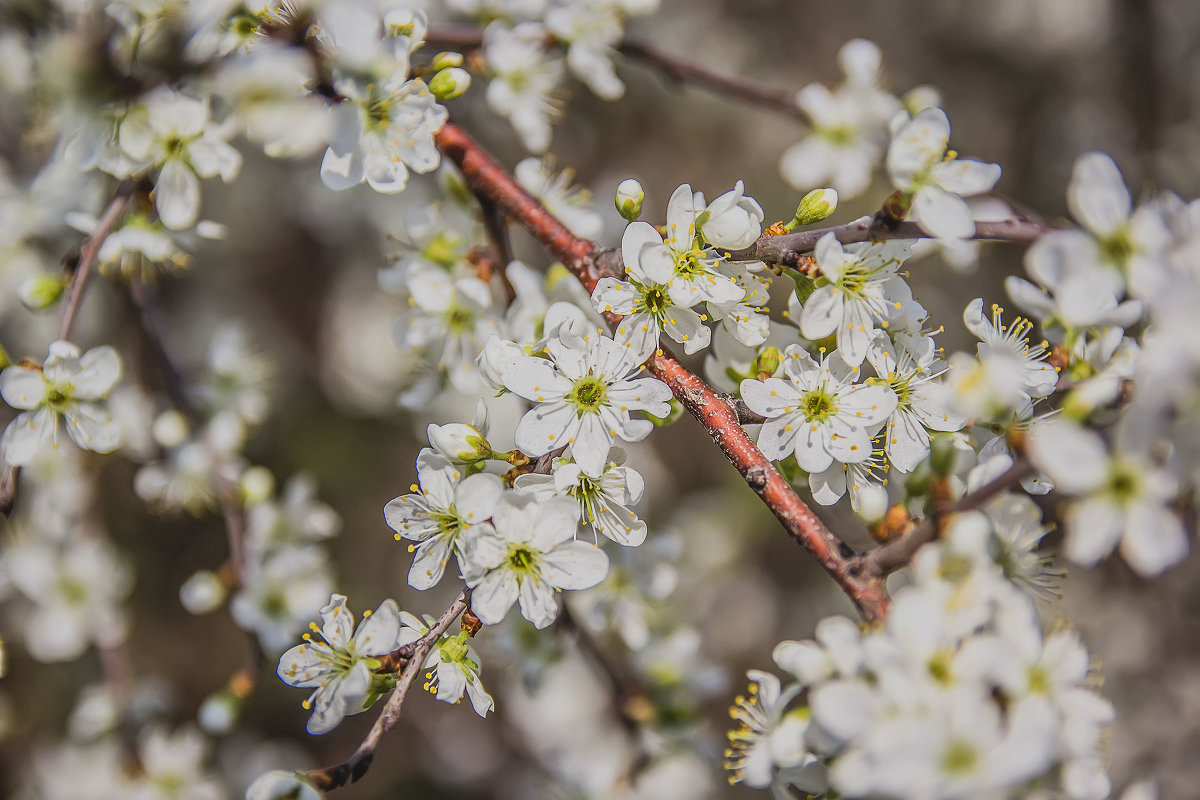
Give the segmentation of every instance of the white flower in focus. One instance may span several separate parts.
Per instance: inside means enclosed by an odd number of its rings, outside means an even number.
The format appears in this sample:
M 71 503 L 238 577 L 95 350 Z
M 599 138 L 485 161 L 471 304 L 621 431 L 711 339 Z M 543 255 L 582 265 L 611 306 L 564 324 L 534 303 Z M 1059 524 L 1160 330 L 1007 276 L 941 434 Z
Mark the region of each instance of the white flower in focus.
M 876 447 L 873 441 L 870 458 L 854 463 L 842 463 L 835 460 L 825 471 L 810 473 L 808 477 L 809 487 L 815 501 L 822 505 L 834 505 L 848 492 L 852 510 L 862 519 L 873 522 L 883 517 L 889 505 L 886 484 L 887 465 L 882 448 Z
M 468 586 L 473 587 L 472 610 L 484 624 L 496 624 L 504 619 L 512 605 L 519 599 L 522 615 L 539 629 L 549 626 L 558 614 L 557 590 L 586 589 L 600 582 L 608 571 L 608 558 L 599 547 L 575 540 L 578 523 L 578 504 L 569 498 L 557 497 L 542 501 L 532 495 L 517 492 L 504 495 L 496 507 L 491 530 L 478 526 L 467 531 L 471 571 L 466 577 Z
M 964 310 L 964 321 L 968 329 L 981 340 L 977 348 L 978 361 L 958 352 L 951 357 L 949 383 L 952 388 L 952 408 L 971 417 L 995 416 L 1005 410 L 1021 412 L 1029 407 L 1033 400 L 1049 396 L 1058 384 L 1058 373 L 1046 360 L 1049 350 L 1047 341 L 1032 346 L 1026 338 L 1033 326 L 1028 320 L 1018 317 L 1005 326 L 1002 319 L 1003 308 L 993 304 L 991 321 L 984 316 L 982 298 L 976 298 Z
M 626 441 L 641 441 L 651 432 L 653 425 L 649 420 L 632 418 L 631 412 L 642 411 L 658 417 L 668 416 L 671 392 L 663 382 L 651 377 L 633 378 L 642 369 L 641 360 L 647 355 L 637 353 L 628 345 L 603 336 L 594 336 L 590 343 L 568 334 L 546 343 L 549 360 L 525 356 L 514 359 L 503 373 L 503 384 L 512 392 L 538 404 L 521 418 L 515 431 L 516 445 L 529 456 L 538 456 L 569 444 L 574 460 L 591 475 L 602 475 L 612 443 L 618 437 Z
M 529 21 L 510 28 L 496 21 L 484 29 L 483 52 L 493 76 L 486 89 L 486 100 L 492 111 L 510 121 L 529 151 L 540 154 L 549 147 L 551 136 L 551 121 L 558 113 L 558 105 L 553 96 L 563 76 L 562 61 L 547 58 L 545 50 L 545 27 Z
M 933 372 L 934 362 L 919 363 L 907 349 L 899 351 L 884 332 L 877 332 L 868 350 L 867 357 L 878 376 L 897 396 L 896 408 L 888 420 L 885 438 L 885 449 L 889 460 L 899 472 L 908 472 L 917 466 L 929 451 L 930 441 L 929 430 L 945 432 L 961 430 L 968 419 L 949 410 L 950 397 L 948 387 L 934 381 L 942 374 Z
M 969 207 L 962 197 L 988 192 L 999 179 L 1001 171 L 999 165 L 957 158 L 956 152 L 947 150 L 950 128 L 947 117 L 940 108 L 924 109 L 895 130 L 887 158 L 887 168 L 893 183 L 911 199 L 910 217 L 932 236 L 947 239 L 966 239 L 975 233 L 975 224 Z
M 1064 512 L 1066 531 L 1065 555 L 1072 560 L 1089 567 L 1119 547 L 1122 557 L 1137 573 L 1150 578 L 1185 558 L 1189 549 L 1187 535 L 1180 520 L 1170 505 L 1178 490 L 1177 479 L 1142 454 L 1114 446 L 1111 457 L 1101 437 L 1093 431 L 1062 420 L 1050 420 L 1033 427 L 1030 437 L 1030 458 L 1055 482 L 1057 490 L 1079 497 Z
M 587 189 L 572 186 L 575 171 L 566 169 L 556 173 L 551 162 L 546 159 L 526 158 L 516 164 L 513 174 L 519 184 L 542 203 L 550 213 L 561 221 L 574 235 L 587 239 L 596 239 L 603 233 L 604 223 L 601 215 L 589 207 L 590 193 Z
M 7 427 L 0 437 L 0 455 L 9 465 L 22 466 L 32 461 L 41 447 L 58 447 L 59 418 L 65 418 L 67 434 L 81 448 L 102 453 L 109 453 L 120 445 L 120 430 L 102 402 L 121 376 L 121 363 L 117 352 L 109 346 L 94 348 L 81 356 L 79 347 L 62 340 L 50 344 L 49 355 L 41 369 L 18 365 L 11 366 L 0 372 L 0 395 L 9 405 L 22 411 Z
M 375 658 L 395 649 L 401 625 L 399 610 L 394 600 L 386 600 L 355 629 L 353 615 L 346 607 L 346 597 L 335 593 L 321 611 L 322 625 L 309 626 L 320 639 L 315 642 L 310 634 L 304 634 L 306 642 L 287 651 L 280 659 L 276 674 L 289 686 L 315 689 L 304 705 L 314 710 L 307 724 L 308 733 L 319 734 L 332 730 L 346 716 L 366 710 L 380 694 L 382 687 L 377 685 L 371 670 L 379 665 Z
M 820 239 L 814 253 L 817 264 L 827 283 L 816 288 L 805 302 L 799 321 L 802 334 L 810 340 L 817 341 L 837 332 L 837 350 L 848 365 L 859 366 L 866 357 L 876 324 L 887 321 L 893 315 L 895 284 L 902 284 L 904 280 L 897 275 L 899 266 L 911 255 L 911 243 L 899 240 L 880 243 L 851 245 L 845 249 L 831 232 Z
M 190 97 L 171 89 L 159 87 L 149 94 L 120 122 L 117 139 L 123 153 L 138 164 L 157 171 L 154 193 L 155 206 L 164 225 L 175 230 L 191 227 L 197 220 L 200 207 L 200 180 L 220 176 L 224 182 L 231 182 L 241 170 L 242 157 L 227 141 L 234 133 L 234 121 L 229 119 L 218 125 L 210 120 L 208 100 Z
M 835 460 L 844 463 L 859 463 L 871 458 L 871 433 L 886 421 L 897 405 L 896 394 L 887 386 L 855 384 L 860 369 L 847 365 L 836 351 L 822 357 L 819 364 L 801 347 L 789 346 L 783 361 L 781 377 L 772 377 L 765 381 L 743 380 L 740 387 L 742 397 L 751 410 L 768 418 L 760 431 L 758 445 L 770 460 L 781 460 L 793 452 L 800 467 L 810 473 L 826 471 Z
M 542 499 L 558 496 L 572 497 L 579 503 L 580 521 L 591 526 L 594 531 L 622 545 L 637 546 L 645 541 L 648 526 L 628 507 L 639 502 L 644 491 L 644 482 L 640 474 L 631 468 L 624 466 L 624 451 L 615 447 L 601 475 L 590 475 L 579 465 L 567 459 L 555 459 L 552 475 L 529 473 L 518 476 L 514 482 L 514 488 L 532 493 Z
M 743 181 L 738 180 L 733 189 L 716 198 L 697 218 L 698 234 L 711 245 L 730 250 L 738 250 L 748 247 L 756 241 L 761 234 L 763 220 L 765 215 L 761 206 L 752 198 L 745 195 Z
M 463 477 L 463 469 L 431 450 L 422 450 L 417 460 L 418 483 L 409 488 L 415 493 L 393 499 L 383 508 L 387 524 L 395 530 L 397 539 L 407 539 L 417 543 L 409 548 L 416 551 L 408 578 L 409 584 L 419 590 L 429 589 L 440 581 L 451 555 L 456 556 L 461 571 L 466 572 L 469 562 L 463 548 L 473 537 L 467 535 L 470 528 L 478 526 L 491 530 L 488 521 L 503 490 L 500 478 L 488 473 L 479 473 Z
M 747 262 L 725 261 L 718 264 L 718 271 L 733 281 L 745 293 L 740 300 L 723 302 L 707 301 L 706 306 L 713 319 L 722 323 L 722 328 L 742 344 L 749 347 L 757 347 L 765 342 L 771 333 L 770 317 L 766 310 L 770 300 L 770 281 L 750 270 L 763 262 Z
M 461 701 L 462 696 L 465 692 L 478 716 L 485 717 L 488 711 L 494 710 L 494 702 L 491 696 L 485 691 L 480 677 L 481 661 L 477 653 L 469 643 L 469 635 L 465 630 L 453 635 L 444 632 L 431 649 L 422 667 L 428 680 L 423 687 L 440 701 L 455 704 Z M 399 648 L 418 640 L 429 632 L 433 619 L 427 615 L 423 622 L 408 612 L 401 612 L 402 627 L 397 642 Z

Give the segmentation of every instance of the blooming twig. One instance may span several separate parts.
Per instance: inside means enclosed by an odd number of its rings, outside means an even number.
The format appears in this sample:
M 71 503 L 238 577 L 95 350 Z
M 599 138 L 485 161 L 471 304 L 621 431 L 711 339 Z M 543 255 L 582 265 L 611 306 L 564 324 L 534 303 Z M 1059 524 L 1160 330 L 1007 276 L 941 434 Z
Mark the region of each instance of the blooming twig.
M 393 653 L 406 652 L 407 659 L 397 684 L 379 716 L 359 746 L 346 762 L 326 768 L 309 771 L 305 776 L 309 782 L 323 791 L 341 787 L 358 780 L 370 767 L 377 747 L 384 733 L 395 727 L 408 691 L 422 670 L 426 656 L 441 636 L 469 606 L 471 589 L 464 589 L 455 600 L 420 639 Z
M 685 368 L 667 349 L 661 349 L 647 362 L 651 372 L 668 385 L 676 398 L 696 417 L 750 486 L 755 490 L 793 537 L 811 552 L 851 598 L 866 619 L 876 619 L 886 614 L 887 598 L 879 578 L 853 570 L 853 561 L 842 552 L 844 544 L 816 517 L 740 425 L 737 410 L 697 376 Z M 527 192 L 464 131 L 453 123 L 447 123 L 435 138 L 439 149 L 456 163 L 474 192 L 487 194 L 556 256 L 590 292 L 599 278 L 597 263 L 613 264 L 614 258 L 593 242 L 575 236 Z M 609 315 L 610 325 L 620 318 Z
M 757 260 L 795 268 L 806 253 L 812 252 L 822 237 L 832 232 L 841 243 L 849 243 L 890 239 L 906 239 L 929 238 L 915 222 L 903 222 L 887 227 L 879 227 L 871 217 L 864 217 L 843 225 L 824 227 L 775 236 L 764 236 L 748 248 L 729 254 L 733 260 Z M 1005 241 L 1024 244 L 1031 243 L 1049 230 L 1048 226 L 1036 221 L 1015 219 L 996 222 L 977 222 L 974 239 Z

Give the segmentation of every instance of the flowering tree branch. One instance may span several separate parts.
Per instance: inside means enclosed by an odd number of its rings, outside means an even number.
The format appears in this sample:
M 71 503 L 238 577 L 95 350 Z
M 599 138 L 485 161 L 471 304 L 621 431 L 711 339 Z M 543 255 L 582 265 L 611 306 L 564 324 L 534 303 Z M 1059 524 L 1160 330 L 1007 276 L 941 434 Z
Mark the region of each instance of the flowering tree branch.
M 364 775 L 370 767 L 377 747 L 384 733 L 394 728 L 399 719 L 402 706 L 411 687 L 423 668 L 425 658 L 441 636 L 469 606 L 471 589 L 464 589 L 456 599 L 434 623 L 428 632 L 417 641 L 401 649 L 407 652 L 407 658 L 397 684 L 376 721 L 353 755 L 344 763 L 308 772 L 305 777 L 316 787 L 324 791 L 341 787 L 356 781 Z
M 849 596 L 866 619 L 878 619 L 886 613 L 887 599 L 881 580 L 856 570 L 843 550 L 844 545 L 807 506 L 740 425 L 737 409 L 682 364 L 663 347 L 648 362 L 649 371 L 669 386 L 674 395 L 703 426 L 728 459 L 783 524 L 787 532 L 812 553 Z M 599 276 L 595 265 L 601 261 L 611 273 L 613 263 L 619 263 L 619 254 L 603 253 L 598 244 L 575 236 L 537 200 L 530 195 L 461 128 L 448 122 L 435 139 L 442 152 L 457 164 L 473 191 L 490 196 L 549 250 L 592 292 Z M 618 319 L 610 315 L 610 325 Z
M 931 517 L 905 535 L 859 557 L 862 571 L 869 575 L 885 576 L 906 566 L 921 547 L 937 538 L 942 531 L 937 518 Z M 956 514 L 978 509 L 990 500 L 1037 473 L 1033 465 L 1027 458 L 1020 457 L 1004 472 L 991 481 L 964 496 L 944 509 L 940 516 L 944 521 Z
M 821 238 L 832 232 L 842 244 L 891 239 L 915 239 L 929 237 L 916 222 L 902 222 L 888 226 L 880 226 L 873 217 L 863 217 L 847 224 L 817 228 L 776 236 L 764 236 L 749 247 L 729 254 L 733 260 L 757 260 L 789 267 L 797 266 L 802 256 L 813 251 Z M 1028 245 L 1051 229 L 1041 222 L 1020 219 L 995 222 L 977 222 L 974 239 L 1004 241 Z

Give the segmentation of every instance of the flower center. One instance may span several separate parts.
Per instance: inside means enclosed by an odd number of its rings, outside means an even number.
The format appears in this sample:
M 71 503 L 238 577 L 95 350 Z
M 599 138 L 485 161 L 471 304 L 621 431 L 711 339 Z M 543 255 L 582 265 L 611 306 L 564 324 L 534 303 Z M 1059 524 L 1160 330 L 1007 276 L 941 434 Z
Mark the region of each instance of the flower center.
M 808 421 L 823 422 L 835 414 L 837 409 L 834 403 L 834 397 L 822 389 L 816 389 L 805 394 L 803 401 L 803 411 Z
M 1107 237 L 1099 241 L 1099 245 L 1102 256 L 1106 261 L 1121 269 L 1125 268 L 1129 259 L 1133 254 L 1135 248 L 1123 226 Z
M 62 387 L 55 386 L 46 393 L 45 402 L 50 408 L 57 412 L 62 412 L 70 403 L 70 399 L 69 390 L 66 390 Z
M 445 313 L 445 320 L 449 331 L 456 334 L 465 332 L 469 332 L 474 329 L 475 314 L 465 307 L 455 303 L 450 306 Z
M 586 413 L 597 413 L 600 407 L 606 404 L 608 384 L 593 375 L 587 375 L 575 382 L 571 391 L 567 396 L 567 400 L 575 405 L 580 416 Z
M 645 310 L 659 320 L 663 318 L 666 309 L 670 304 L 670 299 L 663 287 L 656 287 L 645 289 L 643 293 L 642 299 Z
M 1125 505 L 1134 500 L 1141 494 L 1141 480 L 1138 471 L 1129 464 L 1118 461 L 1114 465 L 1106 487 L 1108 492 L 1119 505 Z
M 946 773 L 952 775 L 969 774 L 975 770 L 979 762 L 979 752 L 968 742 L 959 740 L 951 743 L 943 753 L 941 761 L 942 770 Z
M 514 546 L 510 546 L 508 561 L 510 565 L 515 571 L 525 573 L 534 571 L 536 562 L 536 554 L 525 546 L 519 545 Z

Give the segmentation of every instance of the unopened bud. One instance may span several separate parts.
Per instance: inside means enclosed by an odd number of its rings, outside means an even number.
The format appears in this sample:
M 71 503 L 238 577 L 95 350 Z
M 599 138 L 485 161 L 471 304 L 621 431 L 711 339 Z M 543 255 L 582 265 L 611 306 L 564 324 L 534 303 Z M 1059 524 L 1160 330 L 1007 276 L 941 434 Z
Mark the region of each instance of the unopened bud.
M 245 793 L 246 800 L 321 800 L 324 794 L 312 785 L 302 773 L 273 770 L 258 777 L 247 789 Z
M 930 467 L 935 474 L 943 478 L 947 477 L 952 473 L 956 457 L 954 442 L 950 436 L 934 436 L 931 441 L 929 461 Z
M 805 195 L 797 208 L 791 227 L 792 228 L 802 225 L 809 225 L 825 219 L 835 212 L 838 202 L 838 194 L 834 188 L 823 188 L 811 191 Z
M 456 98 L 464 94 L 471 85 L 471 75 L 465 70 L 458 67 L 452 67 L 437 72 L 429 82 L 430 91 L 440 100 L 448 100 Z
M 473 464 L 494 457 L 492 447 L 484 435 L 474 426 L 463 423 L 451 423 L 444 425 L 430 424 L 427 428 L 427 437 L 434 449 L 452 462 L 458 464 Z
M 243 501 L 248 505 L 255 505 L 266 501 L 271 498 L 275 491 L 276 481 L 271 470 L 263 466 L 252 466 L 243 472 L 239 480 Z
M 56 303 L 63 293 L 65 286 L 62 276 L 53 274 L 43 274 L 30 277 L 21 283 L 17 290 L 18 296 L 22 304 L 31 311 L 41 311 L 49 308 Z
M 213 611 L 221 605 L 226 595 L 226 586 L 214 572 L 206 570 L 196 572 L 185 581 L 180 588 L 179 593 L 181 603 L 188 612 L 195 615 L 202 615 Z
M 760 352 L 755 358 L 751 365 L 751 376 L 757 378 L 761 379 L 761 376 L 771 377 L 778 371 L 781 364 L 781 356 L 777 347 L 773 346 L 769 346 Z
M 672 424 L 682 416 L 683 408 L 681 404 L 673 397 L 669 402 L 670 410 L 666 416 L 662 417 L 657 417 L 646 412 L 645 417 L 657 427 L 664 427 Z
M 618 185 L 615 198 L 615 205 L 621 216 L 629 222 L 637 220 L 640 215 L 644 198 L 644 192 L 640 183 L 635 179 L 626 179 Z
M 449 68 L 458 67 L 462 65 L 464 59 L 461 53 L 452 51 L 443 51 L 434 56 L 431 63 L 431 68 L 434 72 Z
M 158 415 L 154 420 L 151 431 L 154 439 L 161 447 L 168 449 L 174 449 L 186 442 L 190 433 L 190 426 L 185 415 L 176 410 L 168 410 Z
M 223 689 L 208 696 L 202 703 L 197 714 L 197 720 L 200 727 L 205 733 L 214 736 L 225 735 L 232 731 L 240 715 L 242 703 L 234 694 L 227 689 Z

